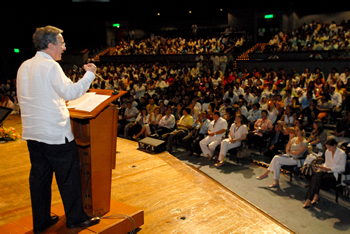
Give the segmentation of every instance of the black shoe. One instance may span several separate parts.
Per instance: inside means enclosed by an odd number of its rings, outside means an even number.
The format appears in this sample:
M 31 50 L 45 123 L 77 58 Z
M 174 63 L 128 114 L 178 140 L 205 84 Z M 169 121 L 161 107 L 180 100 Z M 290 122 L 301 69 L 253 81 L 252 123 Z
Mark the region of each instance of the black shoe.
M 317 200 L 318 201 L 312 202 L 311 201 L 311 205 L 317 205 L 319 203 L 320 199 L 319 197 Z
M 55 224 L 59 221 L 59 216 L 54 215 L 56 216 L 51 216 L 51 220 L 50 223 L 49 223 L 44 227 L 40 229 L 34 229 L 33 232 L 35 234 L 39 234 L 43 232 L 47 229 Z
M 67 225 L 68 230 L 69 229 L 80 228 L 84 228 L 92 226 L 97 224 L 100 223 L 100 218 L 96 217 L 94 217 L 92 218 L 87 220 L 83 222 L 76 224 Z

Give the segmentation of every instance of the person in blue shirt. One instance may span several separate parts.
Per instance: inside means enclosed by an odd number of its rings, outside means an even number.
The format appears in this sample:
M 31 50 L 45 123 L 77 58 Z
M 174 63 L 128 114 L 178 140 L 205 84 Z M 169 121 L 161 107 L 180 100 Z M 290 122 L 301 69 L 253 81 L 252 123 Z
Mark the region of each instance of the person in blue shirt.
M 182 140 L 183 145 L 186 150 L 189 151 L 189 156 L 192 156 L 194 153 L 199 156 L 201 152 L 201 147 L 200 149 L 199 143 L 207 134 L 209 127 L 210 121 L 207 117 L 207 111 L 202 111 L 201 113 L 193 124 L 193 126 L 192 124 L 193 130 L 185 137 Z

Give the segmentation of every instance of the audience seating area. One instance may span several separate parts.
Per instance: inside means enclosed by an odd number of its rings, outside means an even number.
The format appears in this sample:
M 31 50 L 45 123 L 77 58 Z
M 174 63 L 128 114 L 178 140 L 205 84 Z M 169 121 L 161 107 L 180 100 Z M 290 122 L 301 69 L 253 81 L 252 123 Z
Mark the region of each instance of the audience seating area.
M 286 126 L 283 133 L 288 137 L 287 127 L 292 128 L 299 126 L 307 132 L 306 140 L 310 135 L 315 133 L 326 132 L 327 137 L 335 137 L 348 143 L 350 136 L 350 80 L 350 73 L 349 68 L 335 68 L 331 70 L 325 70 L 321 68 L 310 71 L 307 64 L 303 67 L 297 67 L 290 71 L 286 71 L 282 68 L 278 70 L 267 68 L 250 70 L 246 69 L 237 70 L 233 63 L 229 63 L 222 58 L 209 57 L 205 59 L 198 59 L 196 66 L 189 66 L 185 64 L 153 63 L 95 63 L 98 67 L 97 73 L 105 79 L 96 78 L 90 88 L 125 90 L 130 92 L 116 103 L 121 107 L 120 112 L 121 118 L 129 119 L 129 123 L 138 124 L 137 115 L 144 109 L 153 115 L 155 106 L 159 106 L 159 113 L 165 117 L 166 108 L 171 107 L 171 113 L 177 121 L 182 117 L 184 109 L 189 107 L 191 111 L 190 115 L 194 120 L 198 119 L 201 111 L 206 111 L 207 119 L 212 120 L 214 112 L 219 111 L 222 117 L 229 123 L 228 130 L 233 122 L 237 113 L 243 115 L 250 132 L 254 132 L 254 122 L 261 118 L 261 110 L 267 110 L 269 119 L 275 126 L 280 120 Z M 312 50 L 320 51 L 319 44 L 324 44 L 322 50 L 344 50 L 349 49 L 350 32 L 349 23 L 331 24 L 319 22 L 312 22 L 291 32 L 281 32 L 272 39 L 268 45 L 255 47 L 262 48 L 262 53 L 269 52 L 308 51 Z M 231 36 L 223 36 L 204 39 L 184 39 L 180 37 L 169 38 L 158 36 L 138 41 L 131 39 L 121 42 L 116 48 L 103 51 L 100 56 L 107 54 L 115 56 L 121 55 L 198 54 L 213 54 L 221 52 L 231 47 L 238 47 L 243 45 L 238 43 L 244 37 L 234 41 Z M 7 96 L 15 107 L 16 103 L 15 79 L 0 85 L 1 99 L 1 105 L 10 106 Z M 82 68 L 65 72 L 73 82 L 77 82 L 84 72 Z M 127 115 L 132 108 L 136 108 L 137 112 L 130 119 Z M 269 140 L 266 138 L 261 148 L 267 149 Z M 317 119 L 322 122 L 321 129 L 314 124 Z M 350 154 L 349 147 L 345 144 L 345 150 L 349 159 Z M 126 135 L 119 132 L 120 136 L 132 139 L 133 135 Z M 252 148 L 259 148 L 253 141 Z M 179 143 L 178 147 L 181 147 L 181 139 L 177 139 Z M 318 146 L 314 145 L 314 149 L 319 151 Z M 141 138 L 149 135 L 142 133 Z M 287 114 L 287 108 L 292 112 Z M 171 130 L 177 129 L 176 125 Z

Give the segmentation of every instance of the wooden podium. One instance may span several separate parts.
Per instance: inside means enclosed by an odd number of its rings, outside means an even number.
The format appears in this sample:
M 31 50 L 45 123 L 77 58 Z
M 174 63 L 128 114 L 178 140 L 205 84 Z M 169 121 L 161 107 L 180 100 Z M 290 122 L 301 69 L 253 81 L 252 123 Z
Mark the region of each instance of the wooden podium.
M 128 91 L 120 91 L 118 95 L 113 95 L 113 90 L 104 90 L 94 89 L 89 91 L 97 94 L 111 96 L 104 101 L 93 110 L 89 112 L 70 109 L 71 123 L 73 133 L 78 147 L 79 153 L 81 173 L 82 191 L 84 209 L 89 215 L 96 216 L 102 216 L 110 211 L 111 191 L 111 183 L 112 171 L 115 167 L 117 138 L 118 110 L 115 106 L 111 105 L 112 102 L 124 95 Z

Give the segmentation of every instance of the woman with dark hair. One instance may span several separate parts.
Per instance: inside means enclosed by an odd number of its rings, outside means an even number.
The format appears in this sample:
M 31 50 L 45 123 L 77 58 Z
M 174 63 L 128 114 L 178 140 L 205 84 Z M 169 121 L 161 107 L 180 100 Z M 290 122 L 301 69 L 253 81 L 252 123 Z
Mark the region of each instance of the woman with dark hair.
M 289 127 L 295 126 L 294 125 L 295 115 L 293 115 L 293 109 L 292 105 L 289 105 L 285 107 L 285 111 L 283 117 L 282 115 L 281 121 L 282 121 Z
M 210 102 L 210 98 L 209 95 L 205 95 L 203 99 L 202 110 L 208 111 L 209 110 L 208 107 Z
M 213 114 L 214 114 L 216 110 L 216 106 L 214 102 L 210 102 L 209 104 L 207 114 L 208 112 L 208 117 L 207 117 L 211 122 L 213 119 Z
M 325 153 L 325 163 L 318 167 L 318 169 L 312 178 L 306 197 L 307 200 L 303 206 L 303 208 L 308 208 L 312 205 L 318 204 L 319 199 L 319 191 L 321 187 L 329 188 L 338 181 L 339 174 L 345 171 L 346 161 L 346 156 L 345 152 L 337 147 L 338 142 L 334 139 L 330 137 L 325 143 L 327 150 Z
M 275 183 L 269 186 L 269 188 L 275 188 L 279 186 L 279 176 L 282 164 L 283 165 L 297 165 L 297 159 L 301 157 L 307 149 L 307 142 L 305 138 L 305 132 L 300 130 L 297 126 L 295 129 L 295 137 L 290 139 L 286 147 L 286 154 L 282 155 L 275 155 L 266 171 L 261 175 L 255 178 L 259 180 L 260 180 L 264 179 L 268 177 L 269 172 L 274 172 L 274 177 Z
M 328 113 L 330 113 L 333 107 L 333 105 L 331 101 L 329 93 L 323 93 L 320 99 L 318 99 L 317 104 L 317 108 L 319 111 L 319 115 L 318 113 L 317 119 L 322 119 L 327 117 Z
M 315 120 L 315 121 L 313 124 L 314 129 L 308 139 L 308 143 L 312 146 L 313 146 L 314 150 L 319 151 L 317 150 L 322 150 L 322 148 L 324 145 L 324 143 L 327 139 L 327 134 L 324 129 L 324 127 L 322 121 L 318 119 L 319 120 Z
M 149 116 L 146 108 L 142 108 L 135 121 L 132 125 L 130 130 L 131 134 L 133 137 L 133 139 L 137 139 L 140 135 L 144 133 L 146 129 L 145 126 L 149 124 Z
M 228 138 L 227 138 L 222 141 L 221 140 L 221 145 L 220 152 L 218 157 L 218 161 L 220 161 L 213 165 L 219 167 L 223 166 L 225 164 L 226 160 L 226 155 L 228 151 L 229 150 L 241 146 L 241 142 L 246 139 L 248 131 L 246 125 L 242 124 L 242 116 L 238 113 L 235 118 L 235 122 L 231 126 L 228 134 Z
M 293 97 L 292 100 L 292 104 L 293 112 L 296 116 L 294 117 L 298 117 L 300 114 L 302 110 L 300 102 L 298 97 Z

